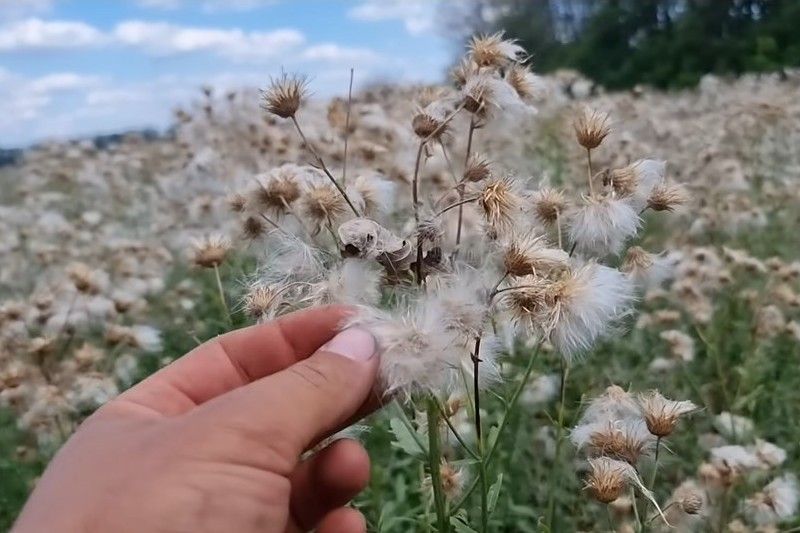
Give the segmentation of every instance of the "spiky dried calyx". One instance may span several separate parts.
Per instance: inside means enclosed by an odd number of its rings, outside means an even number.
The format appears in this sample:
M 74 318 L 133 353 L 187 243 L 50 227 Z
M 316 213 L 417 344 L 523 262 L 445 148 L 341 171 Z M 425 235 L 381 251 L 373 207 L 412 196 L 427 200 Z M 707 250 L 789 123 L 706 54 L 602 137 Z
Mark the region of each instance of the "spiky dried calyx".
M 656 391 L 650 391 L 650 392 L 638 395 L 637 400 L 649 431 L 653 435 L 660 437 L 665 437 L 671 434 L 674 430 L 681 416 L 697 410 L 697 406 L 689 401 L 674 401 L 666 398 Z
M 307 78 L 300 75 L 291 75 L 284 73 L 279 78 L 271 80 L 270 85 L 262 94 L 262 107 L 270 113 L 282 118 L 287 118 L 294 117 L 307 93 Z
M 537 217 L 543 222 L 549 224 L 555 224 L 566 208 L 566 200 L 563 192 L 559 190 L 547 188 L 543 188 L 536 192 L 533 198 L 534 209 Z
M 479 204 L 483 210 L 486 219 L 492 229 L 496 231 L 508 227 L 512 225 L 519 206 L 519 200 L 514 181 L 508 177 L 491 180 L 481 192 L 478 199 Z
M 283 211 L 300 197 L 301 191 L 298 181 L 294 176 L 282 175 L 268 180 L 266 184 L 259 183 L 260 187 L 255 192 L 255 197 L 258 203 L 265 208 L 278 211 Z
M 255 240 L 261 237 L 265 233 L 266 229 L 265 223 L 261 219 L 254 216 L 247 216 L 242 223 L 242 234 L 245 239 L 250 240 Z
M 348 209 L 345 200 L 336 188 L 330 185 L 323 184 L 310 187 L 303 195 L 300 201 L 304 212 L 313 223 L 319 228 L 346 213 Z
M 627 251 L 626 255 L 620 268 L 623 272 L 629 272 L 638 269 L 648 270 L 654 263 L 652 254 L 646 251 L 642 248 L 638 246 L 631 246 Z
M 474 36 L 469 46 L 469 56 L 474 63 L 481 67 L 501 67 L 510 62 L 520 61 L 525 59 L 524 49 L 513 40 L 503 39 L 504 35 L 502 31 L 491 35 Z
M 280 303 L 280 293 L 276 290 L 269 286 L 263 285 L 254 285 L 244 297 L 243 306 L 246 313 L 253 318 L 258 319 L 266 315 Z
M 589 460 L 590 467 L 590 471 L 585 481 L 585 488 L 589 490 L 594 498 L 600 502 L 607 504 L 612 502 L 621 496 L 627 487 L 628 481 L 628 476 L 623 468 L 617 462 L 603 457 Z
M 245 211 L 247 206 L 247 199 L 243 194 L 239 193 L 234 193 L 228 197 L 228 205 L 231 210 L 236 213 L 241 213 Z
M 597 148 L 611 132 L 610 123 L 610 119 L 607 113 L 587 107 L 584 107 L 577 117 L 573 125 L 577 140 L 579 144 L 588 150 Z

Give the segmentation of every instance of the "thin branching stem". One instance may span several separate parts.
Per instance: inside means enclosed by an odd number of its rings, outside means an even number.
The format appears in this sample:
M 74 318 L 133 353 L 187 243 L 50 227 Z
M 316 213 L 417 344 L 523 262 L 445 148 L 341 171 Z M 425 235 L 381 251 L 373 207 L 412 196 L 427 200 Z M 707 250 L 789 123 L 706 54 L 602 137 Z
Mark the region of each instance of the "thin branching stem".
M 594 197 L 593 178 L 592 166 L 591 153 L 591 149 L 587 148 L 586 150 L 587 156 L 587 161 L 588 181 L 589 191 L 590 197 Z
M 480 457 L 477 452 L 473 450 L 471 446 L 469 446 L 457 430 L 453 425 L 444 407 L 437 401 L 437 405 L 440 411 L 442 418 L 450 430 L 450 431 L 462 447 L 467 453 L 471 457 L 476 460 L 480 460 Z
M 333 176 L 329 170 L 321 157 L 313 146 L 308 140 L 302 130 L 294 114 L 291 119 L 303 143 L 312 155 L 321 169 L 326 175 L 342 196 L 356 217 L 361 216 L 344 189 Z
M 477 196 L 469 198 L 465 199 L 462 199 L 442 209 L 435 214 L 434 217 L 435 218 L 440 216 L 456 207 L 460 207 L 468 203 L 475 202 L 480 198 Z
M 344 140 L 343 161 L 342 180 L 342 184 L 346 186 L 348 156 L 348 144 L 350 132 L 350 122 L 352 102 L 352 93 L 354 74 L 354 69 L 350 68 L 350 77 L 348 93 L 348 98 L 346 112 L 345 133 Z
M 473 116 L 470 121 L 464 167 L 466 169 L 469 162 L 475 129 L 476 129 L 476 124 L 474 116 Z M 460 205 L 458 215 L 457 227 L 454 257 L 456 257 L 458 253 L 458 249 L 461 241 L 463 218 L 463 205 Z M 459 199 L 463 199 L 464 191 L 464 185 L 462 182 L 459 187 Z
M 422 272 L 422 241 L 419 232 L 419 226 L 420 218 L 419 211 L 420 207 L 419 196 L 419 187 L 418 183 L 423 151 L 424 150 L 426 141 L 422 140 L 419 144 L 417 152 L 414 172 L 412 182 L 412 198 L 415 223 L 415 229 L 417 233 L 416 256 L 415 272 L 417 285 L 421 286 L 423 281 Z
M 229 325 L 233 325 L 232 319 L 225 295 L 221 280 L 221 278 L 218 265 L 215 263 L 213 266 L 219 298 L 225 313 L 226 319 Z

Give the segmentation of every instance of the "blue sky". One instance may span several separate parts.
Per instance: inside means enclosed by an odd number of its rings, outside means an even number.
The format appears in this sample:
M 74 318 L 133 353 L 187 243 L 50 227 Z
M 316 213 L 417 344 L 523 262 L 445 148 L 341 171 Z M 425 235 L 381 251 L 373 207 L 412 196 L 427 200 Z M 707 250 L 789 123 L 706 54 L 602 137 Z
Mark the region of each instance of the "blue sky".
M 167 126 L 174 107 L 189 103 L 204 83 L 221 89 L 265 85 L 270 76 L 284 70 L 304 72 L 312 77 L 312 90 L 318 97 L 346 92 L 350 67 L 355 68 L 356 86 L 378 80 L 408 82 L 441 80 L 455 50 L 439 36 L 434 22 L 435 0 L 0 0 L 0 147 L 22 146 L 41 140 L 119 131 L 130 128 Z

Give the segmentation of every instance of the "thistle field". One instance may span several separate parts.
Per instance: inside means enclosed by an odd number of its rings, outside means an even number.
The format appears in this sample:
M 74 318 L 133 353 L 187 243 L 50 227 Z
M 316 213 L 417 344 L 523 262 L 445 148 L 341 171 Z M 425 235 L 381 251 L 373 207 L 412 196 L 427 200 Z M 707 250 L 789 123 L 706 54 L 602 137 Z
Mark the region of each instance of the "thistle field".
M 398 398 L 345 434 L 364 441 L 372 459 L 372 482 L 354 503 L 366 516 L 370 531 L 661 531 L 800 532 L 800 240 L 800 72 L 725 80 L 707 75 L 697 89 L 668 93 L 643 89 L 608 94 L 576 74 L 525 78 L 503 76 L 520 101 L 481 102 L 491 91 L 471 92 L 469 71 L 456 87 L 375 87 L 347 98 L 305 101 L 283 119 L 281 108 L 261 109 L 259 92 L 203 93 L 177 114 L 172 136 L 151 140 L 130 136 L 102 150 L 85 141 L 32 148 L 0 172 L 0 530 L 8 529 L 49 459 L 86 416 L 119 393 L 202 342 L 224 332 L 305 306 L 334 302 L 400 308 L 422 285 L 444 294 L 455 276 L 504 293 L 477 352 L 495 379 L 481 388 L 477 435 L 471 358 L 445 366 L 463 382 L 434 383 L 388 353 L 382 377 Z M 601 318 L 613 323 L 562 332 L 556 316 L 545 315 L 513 296 L 544 279 L 555 285 L 598 267 L 632 283 L 591 297 L 615 300 Z M 596 443 L 603 429 L 578 437 L 593 407 L 613 411 L 637 405 L 649 423 L 644 399 L 650 391 L 693 404 L 656 443 L 650 432 L 632 458 L 627 425 L 606 447 Z M 626 175 L 642 179 L 639 161 L 666 162 L 657 179 L 676 196 L 641 198 L 633 233 L 596 235 L 605 218 L 579 223 L 584 205 L 636 196 L 624 190 Z M 325 272 L 306 283 L 283 277 L 296 257 L 286 252 L 285 231 L 302 237 Z M 346 174 L 357 215 L 321 194 L 322 163 L 336 177 Z M 608 504 L 596 481 L 600 457 L 632 467 Z M 589 154 L 580 141 L 581 118 L 611 127 Z M 514 284 L 508 247 L 540 254 L 532 271 L 525 262 Z M 509 235 L 529 222 L 548 243 L 551 254 Z M 374 220 L 381 249 L 371 256 L 360 247 L 364 219 Z M 514 213 L 495 198 L 513 178 Z M 386 318 L 368 316 L 357 323 L 384 332 Z M 353 272 L 335 265 L 354 258 L 372 263 Z M 431 453 L 435 439 L 442 469 L 431 479 Z M 293 200 L 288 181 L 311 173 Z M 609 284 L 594 276 L 586 292 Z M 484 172 L 488 175 L 463 181 L 468 170 Z M 552 221 L 544 207 L 558 205 Z

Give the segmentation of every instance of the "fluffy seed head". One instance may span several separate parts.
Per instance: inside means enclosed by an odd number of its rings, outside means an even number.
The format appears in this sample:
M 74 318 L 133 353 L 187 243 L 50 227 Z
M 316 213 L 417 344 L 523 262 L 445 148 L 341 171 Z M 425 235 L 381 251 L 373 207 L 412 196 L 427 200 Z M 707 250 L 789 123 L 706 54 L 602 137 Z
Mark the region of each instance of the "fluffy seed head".
M 212 268 L 217 267 L 225 261 L 231 249 L 231 244 L 228 239 L 220 235 L 210 235 L 195 241 L 192 245 L 192 262 L 197 266 L 203 268 Z
M 246 313 L 252 318 L 259 319 L 270 315 L 271 310 L 275 309 L 281 302 L 280 293 L 272 287 L 264 284 L 255 284 L 249 290 L 244 298 L 243 307 Z
M 347 205 L 344 199 L 336 188 L 331 185 L 325 184 L 311 185 L 304 193 L 300 200 L 303 211 L 312 222 L 319 228 L 341 216 L 347 212 Z
M 279 78 L 271 80 L 268 88 L 262 92 L 262 107 L 270 113 L 282 118 L 289 118 L 295 115 L 307 93 L 307 77 L 299 75 L 283 73 Z
M 640 408 L 648 429 L 650 433 L 658 437 L 665 437 L 671 434 L 674 430 L 680 417 L 685 414 L 693 412 L 697 410 L 697 406 L 690 401 L 673 401 L 666 398 L 657 391 L 651 391 L 647 393 L 641 394 L 637 397 Z
M 523 101 L 529 101 L 541 97 L 543 92 L 541 81 L 536 75 L 532 73 L 529 66 L 514 63 L 507 71 L 505 77 L 506 82 L 511 86 Z
M 657 184 L 653 189 L 647 200 L 647 207 L 655 211 L 672 211 L 677 207 L 686 203 L 688 199 L 685 189 L 681 185 Z
M 627 464 L 607 457 L 598 457 L 589 459 L 590 470 L 585 482 L 585 488 L 589 490 L 594 498 L 600 502 L 607 504 L 612 502 L 622 495 L 628 484 Z
M 301 193 L 300 185 L 297 174 L 290 168 L 280 168 L 267 175 L 258 176 L 256 179 L 259 185 L 255 192 L 255 199 L 263 208 L 277 212 L 283 212 L 290 205 L 300 197 Z
M 239 193 L 234 193 L 228 197 L 228 205 L 232 212 L 236 213 L 240 213 L 245 211 L 247 203 L 247 199 L 243 194 Z
M 512 40 L 505 40 L 503 32 L 499 32 L 491 35 L 474 36 L 469 46 L 469 56 L 475 64 L 481 67 L 501 67 L 510 62 L 516 62 L 524 59 L 525 53 L 524 49 Z
M 519 208 L 520 200 L 516 189 L 516 185 L 513 179 L 509 177 L 495 178 L 489 182 L 480 193 L 478 201 L 483 210 L 485 218 L 491 228 L 498 231 L 506 229 L 512 225 Z
M 530 234 L 521 236 L 516 236 L 509 239 L 503 250 L 503 261 L 506 272 L 513 276 L 540 275 L 547 275 L 552 269 L 567 266 L 569 257 L 567 253 L 560 249 L 548 247 L 546 240 L 542 237 L 537 237 Z
M 261 219 L 254 216 L 247 216 L 242 222 L 242 234 L 244 238 L 251 241 L 260 238 L 266 231 L 265 223 Z
M 96 294 L 100 292 L 100 282 L 96 273 L 84 263 L 76 263 L 69 266 L 67 273 L 76 290 L 81 293 L 88 294 Z
M 587 107 L 582 108 L 573 125 L 577 140 L 579 144 L 588 150 L 597 148 L 611 132 L 609 115 L 604 112 Z
M 412 118 L 412 127 L 414 132 L 419 138 L 424 139 L 434 136 L 439 137 L 446 132 L 447 126 L 442 127 L 442 121 L 431 115 L 424 112 L 420 112 Z
M 534 192 L 531 197 L 534 209 L 534 213 L 538 220 L 544 224 L 550 225 L 556 223 L 566 207 L 566 200 L 562 191 L 545 187 Z

